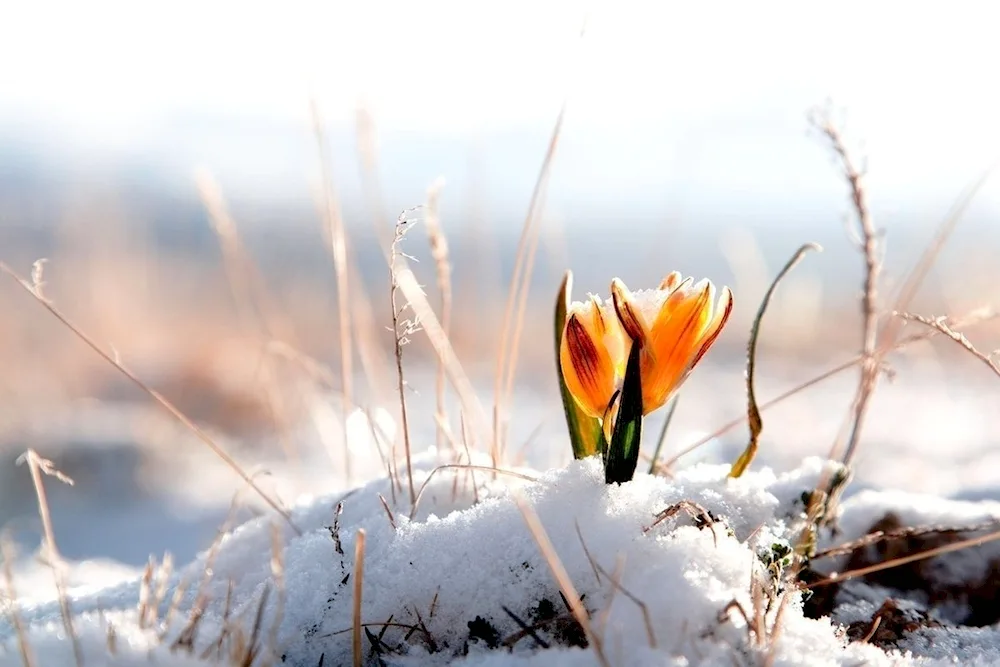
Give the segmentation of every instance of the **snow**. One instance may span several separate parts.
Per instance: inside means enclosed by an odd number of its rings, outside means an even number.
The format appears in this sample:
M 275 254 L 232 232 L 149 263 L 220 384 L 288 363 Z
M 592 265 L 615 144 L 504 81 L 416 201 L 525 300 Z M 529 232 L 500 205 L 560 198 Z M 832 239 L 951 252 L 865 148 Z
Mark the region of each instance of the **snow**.
M 643 474 L 625 485 L 606 485 L 597 458 L 549 468 L 521 467 L 502 474 L 446 468 L 466 455 L 428 448 L 415 459 L 415 483 L 426 486 L 412 518 L 407 489 L 388 480 L 365 416 L 356 412 L 348 421 L 361 485 L 344 478 L 326 486 L 335 492 L 299 496 L 289 513 L 293 526 L 273 514 L 262 514 L 222 531 L 216 543 L 171 569 L 154 560 L 147 583 L 140 569 L 111 561 L 70 563 L 67 588 L 74 629 L 86 665 L 240 665 L 259 607 L 261 612 L 255 665 L 352 665 L 355 546 L 360 530 L 366 535 L 361 617 L 372 636 L 362 635 L 365 664 L 497 666 L 601 664 L 594 646 L 584 647 L 549 564 L 529 530 L 519 502 L 537 516 L 589 614 L 604 654 L 611 665 L 801 665 L 1000 665 L 1000 630 L 954 625 L 969 610 L 954 601 L 940 603 L 858 579 L 842 585 L 832 617 L 808 618 L 801 593 L 789 593 L 782 609 L 776 594 L 766 620 L 767 636 L 759 643 L 732 602 L 754 617 L 753 585 L 773 596 L 775 583 L 762 561 L 775 545 L 795 541 L 804 507 L 802 498 L 833 465 L 813 457 L 785 470 L 758 465 L 740 479 L 728 479 L 729 465 L 701 463 L 682 468 L 671 478 Z M 864 536 L 875 522 L 893 513 L 904 526 L 966 526 L 1000 518 L 1000 502 L 951 500 L 920 493 L 867 489 L 846 497 L 840 508 L 837 534 L 821 534 L 820 549 Z M 16 561 L 17 605 L 0 597 L 0 610 L 16 611 L 36 665 L 75 665 L 48 567 L 31 560 Z M 847 625 L 866 624 L 889 598 L 902 609 L 944 624 L 915 629 L 890 647 L 849 640 Z M 1000 545 L 991 544 L 933 559 L 935 576 L 948 583 L 977 581 L 1000 555 Z M 0 613 L 0 667 L 23 664 L 12 615 Z M 328 434 L 341 431 L 335 412 L 316 411 Z M 846 556 L 816 561 L 823 573 L 844 569 Z M 391 418 L 377 414 L 382 430 L 392 432 Z M 657 514 L 680 504 L 688 507 L 662 519 Z M 341 442 L 316 442 L 317 450 L 337 449 Z M 696 516 L 703 508 L 714 523 L 707 526 Z M 473 454 L 473 464 L 488 465 L 487 456 Z M 522 623 L 536 627 L 534 636 L 522 631 Z M 190 638 L 190 650 L 177 644 Z

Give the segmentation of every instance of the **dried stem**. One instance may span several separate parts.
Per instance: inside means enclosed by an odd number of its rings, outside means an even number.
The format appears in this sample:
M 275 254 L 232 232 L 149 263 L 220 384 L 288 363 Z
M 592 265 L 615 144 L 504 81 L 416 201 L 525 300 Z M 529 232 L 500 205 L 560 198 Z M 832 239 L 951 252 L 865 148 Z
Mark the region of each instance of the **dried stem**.
M 292 521 L 290 515 L 255 482 L 232 457 L 203 430 L 161 394 L 147 385 L 127 368 L 117 359 L 106 352 L 42 294 L 38 281 L 30 283 L 22 278 L 5 264 L 0 261 L 0 271 L 9 276 L 78 338 L 151 398 L 207 446 L 252 489 L 300 535 L 301 531 Z
M 351 460 L 346 417 L 353 411 L 353 363 L 351 330 L 352 320 L 351 315 L 346 233 L 339 202 L 333 183 L 332 162 L 318 105 L 314 99 L 311 105 L 313 127 L 318 149 L 323 182 L 324 206 L 324 220 L 331 245 L 336 280 L 341 370 L 341 387 L 343 399 L 343 426 L 345 478 L 351 479 Z
M 982 545 L 993 541 L 1000 540 L 1000 531 L 996 531 L 983 536 L 974 537 L 886 561 L 861 568 L 840 573 L 834 573 L 823 579 L 808 585 L 807 588 L 814 588 L 840 582 L 911 563 L 947 553 L 958 551 L 968 548 Z
M 750 429 L 750 436 L 746 448 L 733 464 L 729 476 L 735 478 L 741 476 L 755 456 L 758 448 L 758 439 L 763 427 L 760 411 L 756 399 L 754 385 L 757 343 L 762 320 L 776 288 L 781 281 L 802 259 L 809 250 L 822 251 L 821 247 L 815 243 L 807 243 L 800 247 L 788 261 L 772 282 L 762 300 L 752 326 L 748 346 L 746 379 L 747 387 L 748 415 L 747 419 Z
M 495 474 L 502 474 L 518 478 L 526 481 L 537 482 L 538 479 L 529 475 L 515 471 L 473 464 L 459 464 L 443 464 L 436 467 L 430 471 L 421 486 L 416 499 L 411 509 L 410 516 L 411 521 L 416 515 L 417 509 L 424 492 L 434 475 L 441 471 L 449 469 L 478 470 L 491 472 Z
M 397 258 L 404 256 L 400 248 L 401 242 L 414 223 L 406 217 L 405 210 L 400 216 L 395 227 L 394 238 L 390 247 L 390 299 L 397 377 L 397 388 L 400 402 L 401 420 L 411 506 L 416 502 L 416 492 L 413 480 L 411 445 L 405 396 L 406 384 L 404 377 L 402 361 L 402 347 L 408 343 L 411 335 L 420 330 L 419 317 L 405 318 L 401 317 L 408 304 L 398 305 L 397 300 L 399 287 L 397 281 Z
M 440 223 L 439 199 L 444 180 L 439 179 L 428 189 L 425 213 L 425 223 L 431 249 L 431 255 L 435 262 L 436 272 L 441 301 L 440 323 L 445 336 L 450 337 L 453 294 L 451 279 L 452 270 L 450 265 L 448 244 Z M 436 387 L 437 412 L 443 423 L 447 425 L 446 396 L 446 375 L 443 361 L 438 359 Z M 444 448 L 446 438 L 440 423 L 437 430 L 437 446 L 439 450 Z
M 850 465 L 854 458 L 871 399 L 877 385 L 879 375 L 880 359 L 877 354 L 878 334 L 878 281 L 881 265 L 878 235 L 873 222 L 864 181 L 865 167 L 859 167 L 845 145 L 841 131 L 834 123 L 828 110 L 814 112 L 812 119 L 813 125 L 823 133 L 840 161 L 851 195 L 851 199 L 860 232 L 860 249 L 863 254 L 865 266 L 864 290 L 861 302 L 862 320 L 862 366 L 858 389 L 853 404 L 853 421 L 841 461 L 846 465 Z
M 397 258 L 398 267 L 395 276 L 399 290 L 403 293 L 439 359 L 444 362 L 445 370 L 461 404 L 462 419 L 471 421 L 469 433 L 473 448 L 475 447 L 477 434 L 487 434 L 488 420 L 484 409 L 472 384 L 464 371 L 427 298 L 412 272 L 407 266 L 404 256 Z M 497 464 L 497 452 L 492 450 L 493 464 Z
M 907 321 L 914 321 L 922 324 L 946 336 L 981 361 L 995 374 L 1000 376 L 1000 364 L 988 355 L 978 350 L 965 335 L 950 328 L 946 316 L 940 316 L 932 319 L 916 314 L 895 311 L 893 315 Z
M 50 511 L 42 478 L 43 474 L 54 477 L 61 482 L 73 486 L 73 481 L 55 468 L 52 462 L 39 456 L 34 450 L 29 449 L 18 459 L 17 463 L 27 463 L 38 501 L 39 516 L 42 522 L 46 560 L 52 572 L 57 593 L 64 628 L 71 642 L 74 656 L 77 667 L 82 667 L 83 663 L 82 648 L 75 630 L 64 578 L 64 565 L 58 551 L 53 530 Z

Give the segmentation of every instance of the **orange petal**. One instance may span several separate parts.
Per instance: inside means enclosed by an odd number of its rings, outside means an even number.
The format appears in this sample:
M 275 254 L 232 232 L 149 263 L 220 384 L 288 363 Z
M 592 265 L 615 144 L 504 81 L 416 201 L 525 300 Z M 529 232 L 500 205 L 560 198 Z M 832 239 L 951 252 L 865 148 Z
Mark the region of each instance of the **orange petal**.
M 600 339 L 595 340 L 593 333 L 584 323 L 579 313 L 573 313 L 567 321 L 560 348 L 560 361 L 562 373 L 568 389 L 582 409 L 591 417 L 602 417 L 614 391 L 616 382 L 614 362 Z M 601 319 L 599 314 L 591 322 Z
M 724 287 L 718 304 L 716 304 L 714 316 L 707 326 L 703 334 L 699 349 L 690 363 L 689 370 L 695 366 L 714 343 L 718 337 L 727 322 L 733 307 L 733 298 L 731 290 L 727 287 Z
M 640 310 L 635 302 L 631 293 L 620 279 L 616 278 L 612 280 L 611 288 L 612 298 L 616 314 L 626 334 L 634 341 L 643 346 L 647 337 L 645 324 Z
M 647 376 L 643 378 L 644 413 L 648 413 L 662 406 L 679 385 L 690 366 L 689 361 L 696 354 L 699 341 L 711 314 L 711 299 L 714 288 L 710 282 L 706 282 L 705 286 L 697 292 L 687 294 L 682 302 L 666 318 L 657 317 L 662 329 L 654 331 L 653 354 L 645 371 Z

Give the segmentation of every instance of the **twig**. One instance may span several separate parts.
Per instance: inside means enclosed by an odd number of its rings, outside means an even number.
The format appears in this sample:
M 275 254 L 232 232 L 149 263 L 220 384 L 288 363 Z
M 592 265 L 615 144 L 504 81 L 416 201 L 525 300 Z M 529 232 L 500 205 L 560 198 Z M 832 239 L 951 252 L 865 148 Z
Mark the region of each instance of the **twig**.
M 894 311 L 893 315 L 906 321 L 916 321 L 948 337 L 986 365 L 995 374 L 1000 376 L 1000 365 L 994 359 L 978 350 L 965 335 L 956 331 L 948 325 L 946 316 L 940 316 L 932 319 L 916 314 Z
M 857 166 L 845 144 L 840 129 L 834 125 L 829 110 L 817 111 L 813 113 L 812 122 L 828 139 L 834 152 L 840 160 L 851 194 L 851 198 L 860 231 L 860 247 L 863 254 L 865 265 L 864 291 L 861 303 L 862 319 L 862 350 L 863 360 L 860 380 L 853 406 L 853 421 L 841 462 L 848 466 L 853 461 L 870 402 L 878 381 L 880 360 L 876 351 L 878 340 L 878 279 L 882 263 L 879 258 L 878 236 L 868 204 L 867 192 L 864 183 L 864 169 Z
M 37 497 L 39 513 L 43 528 L 45 551 L 47 564 L 51 568 L 58 596 L 63 625 L 71 642 L 74 656 L 77 667 L 82 667 L 83 663 L 82 648 L 74 628 L 72 614 L 63 576 L 63 563 L 57 548 L 46 494 L 42 478 L 43 474 L 53 477 L 66 484 L 73 485 L 73 481 L 55 468 L 52 462 L 39 456 L 33 449 L 29 449 L 16 460 L 18 464 L 24 463 L 28 466 Z
M 0 270 L 11 278 L 78 338 L 151 398 L 207 446 L 276 512 L 281 516 L 298 535 L 302 534 L 300 529 L 292 521 L 290 515 L 255 482 L 229 454 L 206 433 L 164 396 L 146 384 L 128 369 L 118 360 L 105 351 L 65 315 L 32 284 L 22 278 L 4 263 L 0 261 Z
M 599 663 L 604 667 L 611 667 L 604 652 L 602 639 L 594 633 L 587 610 L 584 607 L 572 581 L 564 567 L 536 514 L 516 492 L 513 497 L 532 535 L 560 588 L 561 592 L 576 620 L 586 634 L 589 644 L 593 649 Z
M 344 410 L 343 431 L 345 455 L 345 476 L 349 481 L 351 477 L 351 460 L 346 417 L 353 410 L 353 359 L 352 350 L 350 297 L 346 234 L 338 197 L 333 185 L 332 164 L 319 107 L 315 100 L 311 100 L 311 112 L 314 132 L 319 153 L 320 165 L 323 182 L 324 205 L 323 212 L 331 246 L 336 280 L 341 370 L 341 386 Z
M 975 532 L 997 527 L 1000 523 L 1000 518 L 960 527 L 953 526 L 937 525 L 918 527 L 906 527 L 894 530 L 884 531 L 876 531 L 849 542 L 817 552 L 811 557 L 811 561 L 848 554 L 876 543 L 893 539 L 918 537 L 930 534 L 937 534 L 942 535 Z
M 825 578 L 807 585 L 806 588 L 815 588 L 848 580 L 876 572 L 894 568 L 899 566 L 971 547 L 979 546 L 1000 539 L 1000 531 L 995 531 L 984 536 L 974 537 L 897 558 L 841 573 L 834 573 Z
M 728 477 L 737 478 L 743 474 L 755 456 L 758 448 L 758 438 L 763 426 L 759 408 L 756 400 L 753 382 L 756 362 L 756 348 L 762 319 L 771 300 L 776 287 L 792 268 L 797 265 L 808 251 L 813 250 L 819 252 L 823 250 L 817 243 L 807 243 L 800 247 L 778 274 L 767 290 L 761 303 L 752 325 L 748 346 L 747 369 L 746 377 L 748 406 L 747 419 L 750 429 L 750 436 L 746 448 L 733 465 Z
M 362 588 L 364 572 L 364 565 L 366 534 L 365 529 L 358 529 L 355 547 L 355 560 L 353 590 L 353 632 L 352 636 L 353 656 L 353 667 L 361 667 L 363 661 L 361 633 L 362 625 L 361 620 Z

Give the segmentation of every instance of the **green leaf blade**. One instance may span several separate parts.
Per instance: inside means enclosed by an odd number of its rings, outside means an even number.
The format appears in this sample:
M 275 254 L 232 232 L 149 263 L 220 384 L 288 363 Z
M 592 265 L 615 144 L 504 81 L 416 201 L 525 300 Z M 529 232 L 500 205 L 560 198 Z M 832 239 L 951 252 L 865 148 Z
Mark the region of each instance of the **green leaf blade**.
M 564 379 L 561 361 L 560 349 L 569 307 L 572 284 L 572 271 L 567 271 L 559 290 L 556 301 L 555 312 L 555 352 L 557 375 L 574 457 L 576 459 L 586 458 L 604 450 L 603 443 L 604 438 L 599 420 L 586 414 L 579 406 L 569 391 Z
M 638 343 L 632 342 L 622 388 L 617 400 L 620 400 L 617 417 L 605 459 L 605 480 L 607 484 L 629 482 L 633 477 L 638 463 L 643 413 L 643 402 L 640 369 L 640 347 Z

